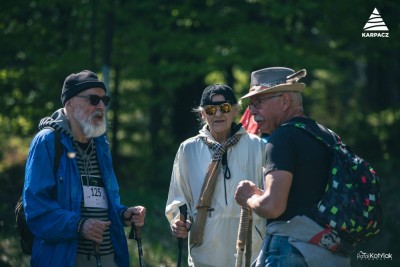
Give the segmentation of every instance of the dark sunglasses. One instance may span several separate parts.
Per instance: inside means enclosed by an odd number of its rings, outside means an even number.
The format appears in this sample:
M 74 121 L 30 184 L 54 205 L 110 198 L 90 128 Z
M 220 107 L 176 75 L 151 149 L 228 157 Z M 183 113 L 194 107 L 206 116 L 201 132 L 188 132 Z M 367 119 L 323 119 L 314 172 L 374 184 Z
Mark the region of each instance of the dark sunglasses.
M 229 103 L 222 103 L 224 104 L 216 105 L 208 105 L 204 107 L 204 110 L 206 114 L 210 116 L 215 115 L 218 109 L 223 113 L 229 113 L 231 111 L 232 107 Z
M 97 106 L 100 102 L 101 99 L 102 101 L 106 107 L 109 103 L 111 98 L 112 97 L 105 95 L 101 97 L 97 95 L 77 95 L 77 97 L 88 99 L 90 100 L 90 104 L 94 106 Z

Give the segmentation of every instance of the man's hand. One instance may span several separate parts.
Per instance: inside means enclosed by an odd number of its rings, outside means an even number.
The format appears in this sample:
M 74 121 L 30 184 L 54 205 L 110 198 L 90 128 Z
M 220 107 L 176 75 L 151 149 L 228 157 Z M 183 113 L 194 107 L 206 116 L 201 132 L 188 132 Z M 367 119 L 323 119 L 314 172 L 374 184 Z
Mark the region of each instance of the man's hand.
M 103 240 L 103 234 L 106 229 L 111 225 L 111 221 L 104 221 L 92 219 L 87 219 L 84 223 L 82 227 L 81 234 L 82 237 L 89 240 L 93 241 L 97 244 L 100 244 Z
M 262 195 L 263 191 L 258 188 L 253 182 L 246 180 L 240 182 L 236 190 L 235 195 L 235 199 L 237 203 L 241 206 L 246 207 L 248 207 L 248 202 L 247 204 L 248 199 L 252 197 L 254 195 Z
M 125 211 L 123 215 L 124 221 L 125 226 L 131 226 L 132 224 L 137 227 L 141 227 L 144 225 L 144 221 L 146 213 L 146 211 L 145 207 L 141 206 L 137 206 L 133 207 L 130 207 Z

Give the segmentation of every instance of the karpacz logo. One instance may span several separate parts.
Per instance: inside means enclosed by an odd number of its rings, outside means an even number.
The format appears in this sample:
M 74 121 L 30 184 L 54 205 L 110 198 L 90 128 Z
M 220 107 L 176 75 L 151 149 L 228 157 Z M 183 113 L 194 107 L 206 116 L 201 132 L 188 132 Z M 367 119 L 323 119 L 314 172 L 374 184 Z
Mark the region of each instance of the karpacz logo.
M 367 22 L 364 27 L 364 31 L 362 34 L 362 37 L 389 37 L 389 31 L 386 25 L 376 7 L 371 14 Z M 365 32 L 366 31 L 371 31 L 369 32 Z
M 374 32 L 370 33 L 362 33 L 362 37 L 389 37 L 389 33 L 377 33 Z

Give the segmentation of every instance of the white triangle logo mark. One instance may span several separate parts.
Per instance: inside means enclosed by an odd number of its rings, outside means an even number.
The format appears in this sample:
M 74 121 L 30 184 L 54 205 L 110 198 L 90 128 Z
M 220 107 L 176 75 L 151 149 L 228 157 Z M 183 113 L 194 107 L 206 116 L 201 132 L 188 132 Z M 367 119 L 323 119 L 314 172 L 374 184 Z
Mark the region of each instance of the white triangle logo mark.
M 388 31 L 388 29 L 380 14 L 376 8 L 375 8 L 371 14 L 368 20 L 363 29 L 365 30 L 363 31 Z

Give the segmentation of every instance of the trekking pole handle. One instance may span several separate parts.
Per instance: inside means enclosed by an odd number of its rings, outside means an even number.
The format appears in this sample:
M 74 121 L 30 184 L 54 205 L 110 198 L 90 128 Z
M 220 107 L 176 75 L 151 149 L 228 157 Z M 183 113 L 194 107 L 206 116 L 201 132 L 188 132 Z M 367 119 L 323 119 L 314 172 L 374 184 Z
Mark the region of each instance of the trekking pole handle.
M 132 222 L 131 229 L 131 230 L 129 234 L 129 239 L 133 239 L 136 240 L 141 239 L 141 227 L 136 227 Z
M 181 267 L 182 250 L 183 244 L 183 238 L 178 238 L 178 252 L 177 267 Z M 180 213 L 180 221 L 184 222 L 186 227 L 187 213 L 187 205 L 185 204 L 179 207 Z

